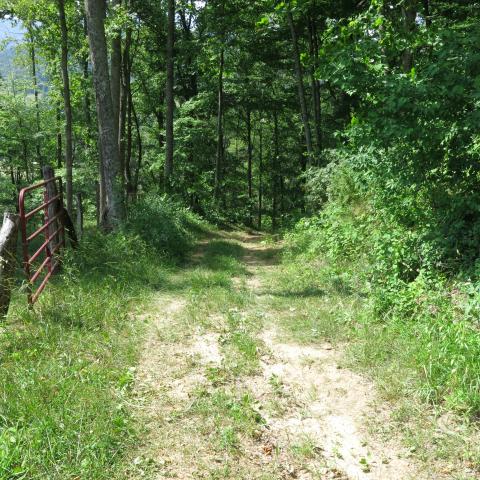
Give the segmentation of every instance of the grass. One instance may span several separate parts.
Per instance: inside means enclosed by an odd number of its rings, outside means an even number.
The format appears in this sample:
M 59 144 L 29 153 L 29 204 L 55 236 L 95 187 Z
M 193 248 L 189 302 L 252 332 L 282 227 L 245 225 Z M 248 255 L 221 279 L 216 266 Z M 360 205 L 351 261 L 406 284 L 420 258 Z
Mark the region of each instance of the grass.
M 111 479 L 124 453 L 137 439 L 128 403 L 140 346 L 145 328 L 143 321 L 136 320 L 135 312 L 141 309 L 162 285 L 166 285 L 176 265 L 168 251 L 169 241 L 164 239 L 160 253 L 145 239 L 126 231 L 106 236 L 87 230 L 78 251 L 67 252 L 62 271 L 47 288 L 33 310 L 27 309 L 24 294 L 17 292 L 0 336 L 0 480 Z M 174 240 L 182 239 L 182 247 L 190 246 L 194 234 L 178 228 L 181 215 L 188 215 L 166 206 L 161 218 L 173 220 L 168 224 Z M 178 249 L 169 252 L 178 255 Z
M 441 293 L 434 296 L 426 290 L 418 292 L 411 302 L 415 305 L 414 320 L 398 314 L 382 320 L 376 317 L 372 309 L 372 296 L 366 294 L 355 263 L 329 262 L 316 258 L 286 254 L 280 272 L 268 273 L 265 282 L 272 285 L 272 294 L 267 303 L 286 337 L 300 343 L 311 344 L 327 341 L 347 345 L 345 364 L 360 371 L 374 379 L 383 397 L 394 406 L 393 430 L 388 434 L 401 430 L 407 447 L 427 463 L 439 460 L 452 464 L 459 458 L 474 471 L 480 471 L 480 450 L 478 446 L 479 430 L 469 413 L 468 405 L 475 397 L 475 376 L 478 380 L 477 360 L 469 357 L 475 352 L 476 340 L 471 335 L 471 327 L 465 325 L 461 316 L 452 322 L 450 312 L 451 306 L 439 299 Z M 449 415 L 450 430 L 439 430 L 437 419 Z M 425 308 L 416 298 L 426 303 Z

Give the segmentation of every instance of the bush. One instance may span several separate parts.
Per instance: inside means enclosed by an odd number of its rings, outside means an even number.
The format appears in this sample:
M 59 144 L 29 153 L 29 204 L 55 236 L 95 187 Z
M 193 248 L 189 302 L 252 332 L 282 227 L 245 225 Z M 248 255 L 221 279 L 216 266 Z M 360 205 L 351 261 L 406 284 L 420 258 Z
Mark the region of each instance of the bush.
M 149 248 L 153 248 L 157 254 L 179 259 L 184 257 L 191 247 L 195 232 L 203 229 L 202 221 L 188 209 L 164 197 L 156 195 L 147 195 L 135 203 L 129 212 L 126 230 L 142 239 Z
M 312 207 L 323 202 L 322 210 L 315 216 L 300 221 L 286 237 L 286 261 L 297 265 L 299 255 L 313 266 L 321 289 L 328 292 L 334 281 L 329 272 L 341 271 L 355 289 L 352 294 L 363 299 L 363 306 L 351 328 L 351 335 L 357 342 L 357 360 L 373 374 L 388 375 L 381 381 L 388 388 L 400 388 L 404 394 L 413 390 L 426 401 L 474 416 L 480 414 L 480 339 L 478 332 L 480 313 L 480 278 L 474 263 L 466 269 L 452 268 L 452 256 L 444 246 L 451 240 L 432 234 L 432 223 L 427 223 L 416 215 L 427 215 L 431 210 L 421 213 L 422 194 L 414 199 L 406 194 L 393 205 L 386 204 L 385 199 L 364 171 L 358 171 L 353 165 L 360 160 L 345 157 L 326 169 L 318 171 L 310 178 L 319 184 Z M 339 309 L 339 318 L 345 313 Z

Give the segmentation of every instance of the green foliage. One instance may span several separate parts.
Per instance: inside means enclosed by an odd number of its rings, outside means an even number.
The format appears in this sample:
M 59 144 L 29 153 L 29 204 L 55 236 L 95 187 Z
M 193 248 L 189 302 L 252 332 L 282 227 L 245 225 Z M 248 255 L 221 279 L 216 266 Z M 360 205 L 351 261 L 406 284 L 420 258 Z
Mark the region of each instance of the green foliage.
M 326 191 L 331 192 L 319 217 L 302 220 L 287 237 L 287 260 L 292 262 L 293 271 L 287 276 L 286 283 L 292 282 L 292 275 L 305 280 L 303 288 L 320 289 L 328 293 L 338 282 L 338 271 L 342 272 L 343 282 L 342 295 L 357 295 L 364 298 L 356 320 L 348 327 L 356 341 L 355 354 L 358 361 L 381 380 L 388 392 L 400 391 L 404 394 L 413 390 L 426 401 L 473 416 L 480 412 L 480 400 L 478 378 L 480 347 L 477 326 L 480 315 L 477 275 L 468 279 L 463 271 L 453 277 L 444 275 L 438 251 L 422 229 L 408 228 L 386 209 L 375 208 L 376 198 L 362 186 L 353 188 L 357 180 L 366 176 L 340 164 L 329 176 Z M 302 267 L 302 272 L 298 272 L 299 256 L 305 261 L 312 262 L 312 269 Z M 340 318 L 331 320 L 334 329 L 339 329 L 342 322 Z M 333 317 L 344 315 L 338 311 Z M 334 293 L 329 293 L 330 303 Z M 319 264 L 318 257 L 325 259 Z
M 179 259 L 185 256 L 190 248 L 194 237 L 193 232 L 201 231 L 204 227 L 202 221 L 188 209 L 171 201 L 166 197 L 161 197 L 157 195 L 147 195 L 135 203 L 130 209 L 126 226 L 126 231 L 137 235 L 145 242 L 147 248 L 153 249 L 156 254 L 165 255 Z

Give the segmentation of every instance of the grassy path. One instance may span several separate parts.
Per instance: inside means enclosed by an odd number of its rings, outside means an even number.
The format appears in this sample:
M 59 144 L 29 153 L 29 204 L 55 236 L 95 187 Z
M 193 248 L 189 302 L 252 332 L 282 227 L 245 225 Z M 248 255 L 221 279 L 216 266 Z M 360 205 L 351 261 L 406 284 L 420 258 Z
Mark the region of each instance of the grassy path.
M 150 327 L 135 377 L 133 404 L 136 419 L 141 428 L 138 444 L 124 465 L 120 478 L 175 479 L 372 479 L 405 480 L 411 478 L 450 478 L 416 463 L 410 452 L 396 441 L 390 428 L 389 409 L 379 400 L 371 383 L 343 366 L 342 348 L 324 341 L 306 342 L 292 332 L 305 330 L 308 323 L 303 307 L 315 308 L 315 302 L 323 302 L 322 292 L 307 291 L 293 295 L 276 281 L 281 274 L 277 246 L 264 244 L 261 237 L 239 233 L 220 233 L 201 243 L 188 266 L 172 276 L 146 314 Z

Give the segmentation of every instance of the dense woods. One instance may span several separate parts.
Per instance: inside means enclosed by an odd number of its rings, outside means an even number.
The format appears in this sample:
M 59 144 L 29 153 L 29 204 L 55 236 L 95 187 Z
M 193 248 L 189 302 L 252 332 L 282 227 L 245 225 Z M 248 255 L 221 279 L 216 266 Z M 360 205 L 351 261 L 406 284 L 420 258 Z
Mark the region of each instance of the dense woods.
M 144 276 L 152 286 L 151 251 L 174 259 L 183 258 L 202 219 L 214 224 L 254 229 L 285 238 L 285 283 L 293 296 L 332 289 L 348 298 L 330 318 L 361 345 L 363 366 L 376 371 L 389 370 L 396 381 L 382 379 L 407 395 L 412 392 L 428 405 L 441 406 L 474 423 L 480 411 L 478 326 L 480 318 L 480 3 L 467 1 L 399 0 L 84 0 L 0 0 L 1 25 L 16 27 L 21 34 L 4 38 L 0 67 L 0 211 L 16 212 L 19 190 L 42 178 L 42 167 L 52 166 L 65 181 L 65 206 L 71 218 L 84 217 L 88 233 L 71 268 L 84 281 L 95 260 L 142 257 L 132 271 L 99 266 L 100 281 L 80 288 L 86 295 L 118 275 L 121 287 L 137 296 Z M 121 290 L 112 296 L 123 304 L 112 315 L 127 310 Z M 72 321 L 77 300 L 71 299 L 66 315 Z M 136 287 L 124 287 L 133 276 Z M 350 300 L 354 310 L 343 313 Z
M 477 223 L 474 202 L 477 141 L 475 132 L 478 83 L 478 62 L 475 46 L 478 39 L 478 5 L 470 2 L 330 2 L 309 0 L 294 2 L 133 2 L 3 1 L 2 16 L 22 25 L 25 39 L 15 46 L 22 74 L 2 72 L 2 205 L 10 205 L 20 187 L 36 177 L 42 163 L 55 163 L 65 169 L 67 209 L 73 211 L 73 195 L 81 191 L 107 230 L 124 217 L 124 211 L 141 194 L 164 191 L 199 212 L 222 219 L 274 228 L 287 225 L 307 212 L 316 212 L 326 196 L 321 191 L 326 170 L 352 169 L 352 175 L 375 199 L 376 208 L 386 208 L 393 221 L 406 227 L 415 224 L 412 241 L 430 244 L 441 262 L 472 260 L 471 245 Z M 403 201 L 410 207 L 396 211 Z M 100 194 L 96 203 L 96 181 Z

